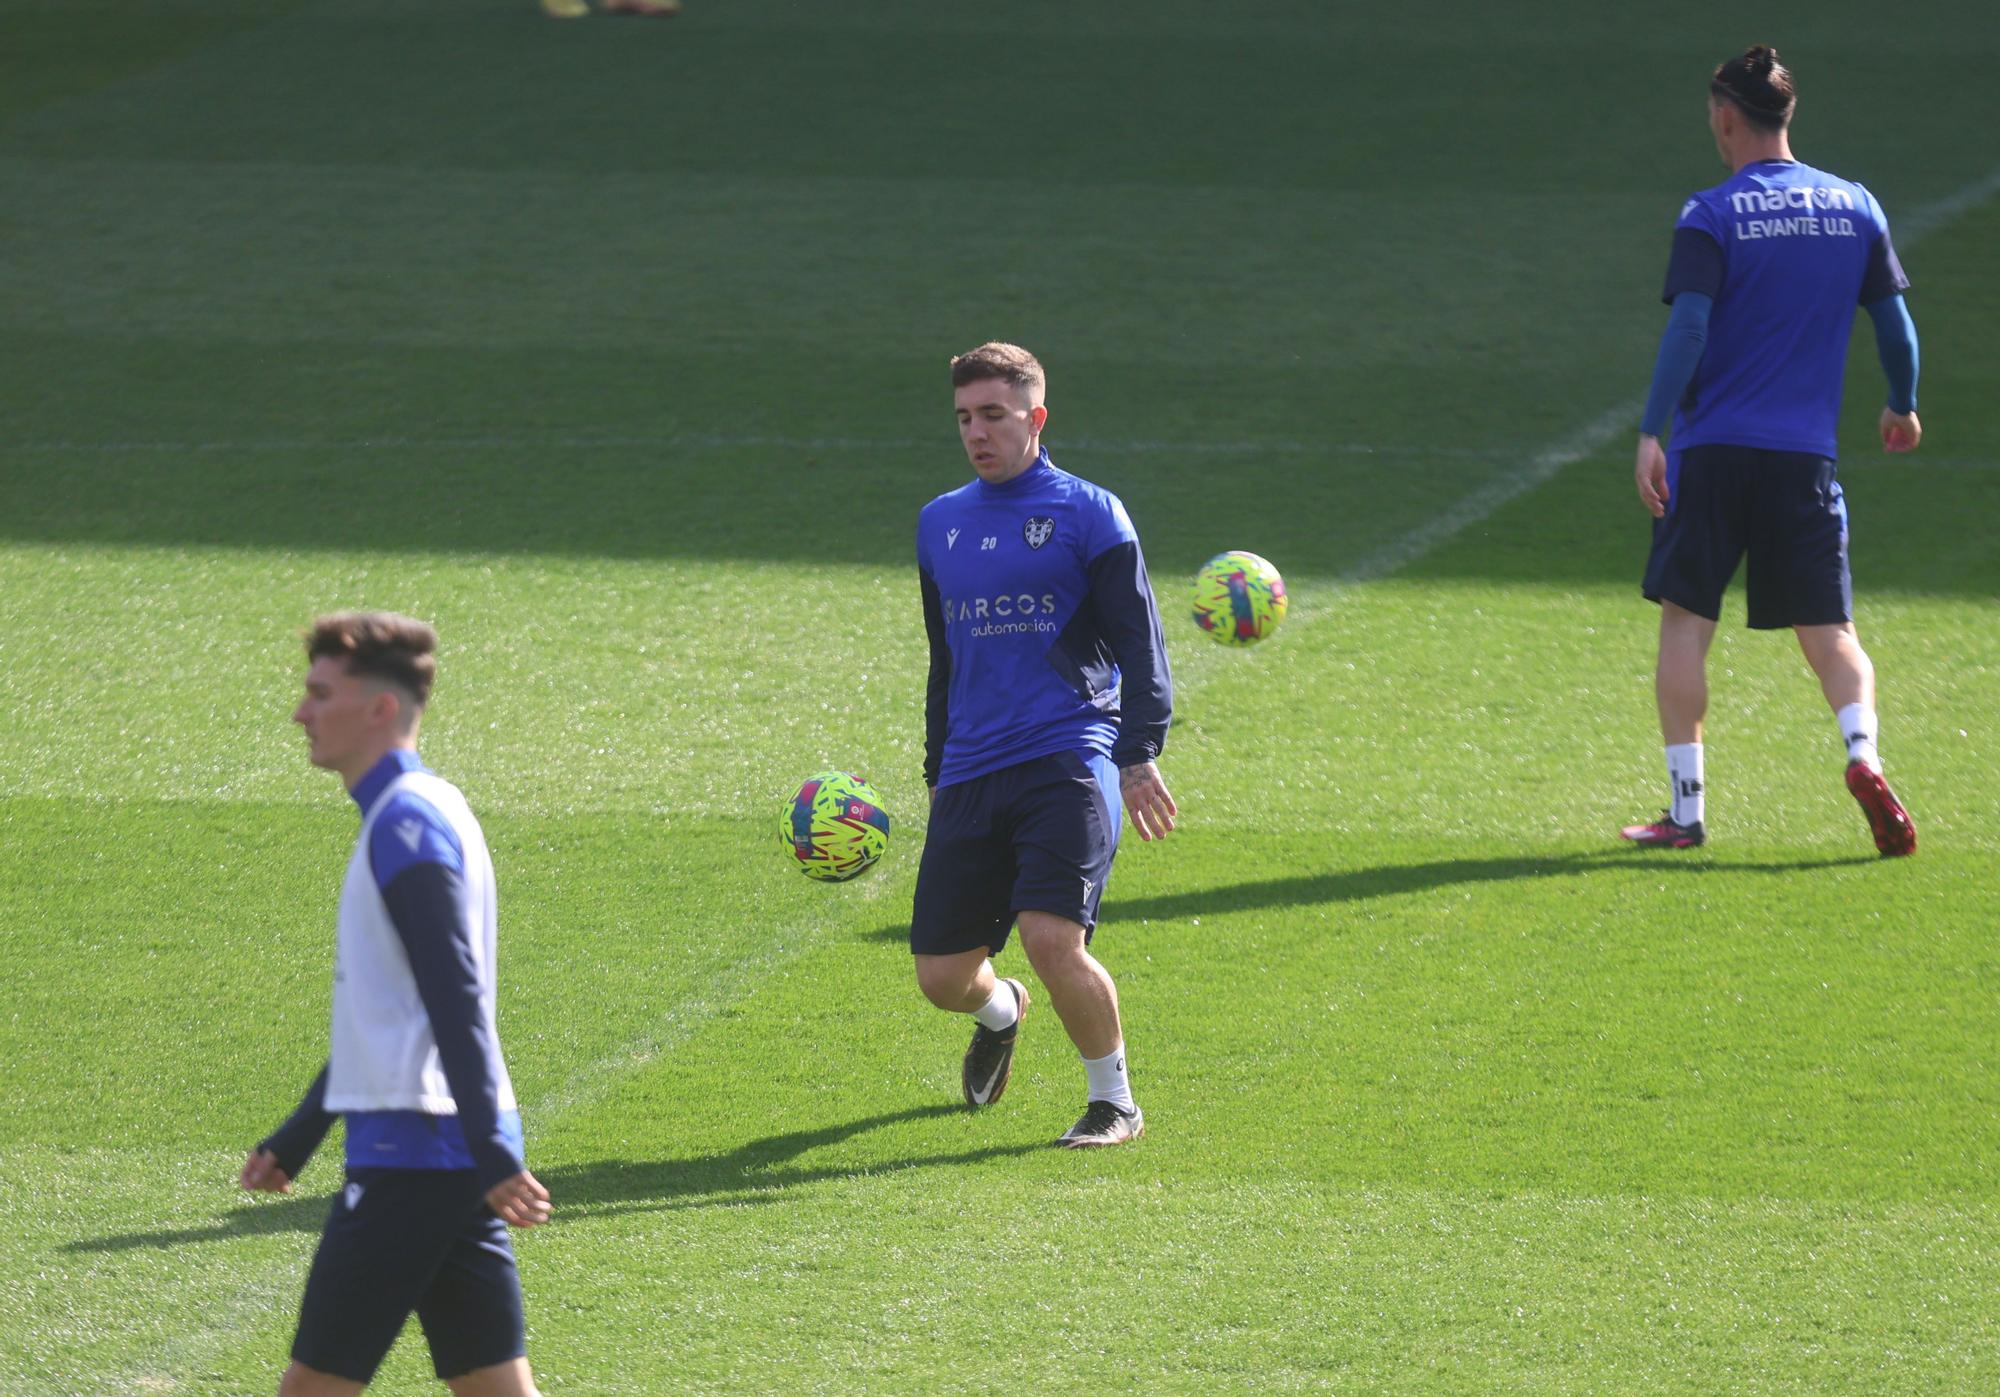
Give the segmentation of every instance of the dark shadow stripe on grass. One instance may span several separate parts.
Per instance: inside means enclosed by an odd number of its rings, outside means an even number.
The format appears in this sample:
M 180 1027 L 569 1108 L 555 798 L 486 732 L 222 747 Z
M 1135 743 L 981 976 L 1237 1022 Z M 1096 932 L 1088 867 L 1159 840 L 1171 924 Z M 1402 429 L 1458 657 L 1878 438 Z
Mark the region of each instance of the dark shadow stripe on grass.
M 1716 876 L 1739 872 L 1778 874 L 1876 862 L 1873 856 L 1763 861 L 1726 861 L 1665 851 L 1615 848 L 1578 853 L 1390 864 L 1294 877 L 1253 881 L 1188 892 L 1116 901 L 1105 908 L 1105 920 L 1154 919 L 1169 920 L 1267 908 L 1321 905 L 1427 892 L 1458 885 L 1586 876 L 1599 873 L 1641 871 L 1647 875 Z
M 994 1145 L 953 1153 L 918 1155 L 873 1163 L 811 1168 L 779 1167 L 810 1151 L 888 1126 L 966 1113 L 962 1105 L 934 1104 L 764 1137 L 723 1153 L 655 1161 L 606 1160 L 535 1171 L 549 1188 L 557 1208 L 555 1221 L 639 1211 L 769 1202 L 776 1191 L 819 1182 L 909 1169 L 968 1165 L 1046 1150 L 1049 1142 Z M 331 1196 L 262 1199 L 245 1204 L 201 1226 L 126 1233 L 74 1240 L 61 1247 L 67 1253 L 108 1253 L 146 1248 L 163 1249 L 284 1232 L 316 1232 L 322 1227 Z
M 689 1206 L 732 1205 L 765 1200 L 775 1191 L 821 1182 L 919 1168 L 970 1165 L 1047 1150 L 1048 1142 L 991 1145 L 963 1151 L 881 1159 L 865 1164 L 782 1167 L 806 1153 L 885 1127 L 966 1113 L 966 1108 L 953 1104 L 934 1104 L 760 1138 L 722 1153 L 652 1161 L 608 1160 L 556 1167 L 540 1175 L 564 1208 L 563 1216 L 599 1217 L 612 1214 Z
M 1260 909 L 1335 904 L 1426 892 L 1458 885 L 1583 876 L 1605 872 L 1663 873 L 1675 876 L 1725 876 L 1734 872 L 1773 875 L 1877 863 L 1873 854 L 1812 859 L 1722 860 L 1707 855 L 1631 848 L 1611 848 L 1584 852 L 1382 865 L 1239 883 L 1158 896 L 1115 900 L 1104 905 L 1103 922 L 1139 919 L 1171 920 Z M 861 939 L 880 942 L 907 942 L 908 922 L 898 922 L 863 933 Z
M 66 1253 L 111 1253 L 146 1248 L 168 1250 L 190 1245 L 286 1232 L 319 1232 L 334 1195 L 268 1198 L 246 1203 L 202 1226 L 117 1234 L 74 1240 L 60 1248 Z

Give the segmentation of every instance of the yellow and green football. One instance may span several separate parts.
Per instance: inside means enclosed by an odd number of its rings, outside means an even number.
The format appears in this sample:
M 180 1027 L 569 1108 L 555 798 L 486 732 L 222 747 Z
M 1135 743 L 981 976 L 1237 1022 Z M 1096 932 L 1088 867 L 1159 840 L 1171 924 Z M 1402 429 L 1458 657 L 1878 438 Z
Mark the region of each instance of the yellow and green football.
M 1287 596 L 1284 581 L 1273 565 L 1255 553 L 1232 551 L 1217 555 L 1202 566 L 1195 579 L 1192 602 L 1194 620 L 1199 628 L 1219 643 L 1234 646 L 1250 646 L 1272 635 L 1286 614 Z
M 787 801 L 781 818 L 780 839 L 802 873 L 818 881 L 840 882 L 854 878 L 873 866 L 887 848 L 890 821 L 877 792 L 865 780 L 838 770 L 820 772 L 804 781 Z

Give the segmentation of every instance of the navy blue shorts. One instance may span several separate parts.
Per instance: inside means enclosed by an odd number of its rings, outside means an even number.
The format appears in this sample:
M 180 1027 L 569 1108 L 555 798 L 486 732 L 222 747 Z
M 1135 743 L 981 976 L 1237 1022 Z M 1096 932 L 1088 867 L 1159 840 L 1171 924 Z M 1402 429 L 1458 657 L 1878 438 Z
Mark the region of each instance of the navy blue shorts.
M 1008 940 L 1017 913 L 1028 910 L 1052 913 L 1083 925 L 1088 943 L 1117 845 L 1122 807 L 1116 766 L 1106 757 L 1072 751 L 1041 757 L 937 790 L 916 885 L 910 945 L 915 954 L 951 955 L 983 946 L 998 954 Z
M 1852 618 L 1852 586 L 1849 568 L 1847 515 L 1833 460 L 1822 456 L 1725 445 L 1703 445 L 1668 454 L 1668 513 L 1654 522 L 1652 548 L 1642 587 L 1648 601 L 1669 601 L 1710 620 L 1719 620 L 1722 595 L 1746 552 L 1748 625 L 1756 630 L 1841 623 Z
M 350 1167 L 330 1213 L 307 1279 L 291 1358 L 314 1369 L 364 1384 L 371 1379 L 413 1310 L 418 1315 L 439 1379 L 449 1379 L 525 1355 L 525 1326 L 519 1277 L 505 1223 L 487 1207 L 473 1171 Z

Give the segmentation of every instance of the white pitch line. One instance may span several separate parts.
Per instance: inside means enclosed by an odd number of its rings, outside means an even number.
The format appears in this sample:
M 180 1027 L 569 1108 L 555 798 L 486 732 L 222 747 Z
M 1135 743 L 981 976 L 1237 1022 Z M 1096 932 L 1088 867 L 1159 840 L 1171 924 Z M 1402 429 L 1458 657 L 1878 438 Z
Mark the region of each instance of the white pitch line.
M 1899 245 L 1908 247 L 2000 193 L 2000 166 L 1954 192 L 1919 208 L 1907 218 L 1891 221 L 1891 235 L 1898 238 Z
M 1482 486 L 1418 527 L 1402 535 L 1336 576 L 1336 586 L 1351 586 L 1393 574 L 1499 510 L 1504 505 L 1547 482 L 1567 466 L 1588 457 L 1628 430 L 1636 440 L 1638 418 L 1645 408 L 1642 396 L 1625 400 L 1529 458 L 1523 465 Z M 1900 227 L 1904 250 L 2000 193 L 2000 166 L 1939 200 L 1923 205 L 1900 223 L 1892 222 L 1892 234 Z
M 1352 586 L 1395 573 L 1477 523 L 1484 521 L 1507 503 L 1547 482 L 1564 468 L 1596 452 L 1628 427 L 1636 432 L 1636 421 L 1644 407 L 1644 399 L 1636 398 L 1619 403 L 1573 433 L 1530 457 L 1524 465 L 1485 484 L 1337 575 L 1336 584 Z

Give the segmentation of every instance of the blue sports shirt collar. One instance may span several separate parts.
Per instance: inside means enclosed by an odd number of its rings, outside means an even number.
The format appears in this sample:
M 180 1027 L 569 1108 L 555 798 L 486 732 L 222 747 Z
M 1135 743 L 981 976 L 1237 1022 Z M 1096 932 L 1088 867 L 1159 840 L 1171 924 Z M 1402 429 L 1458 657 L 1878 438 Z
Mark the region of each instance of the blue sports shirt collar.
M 995 484 L 976 477 L 974 482 L 982 495 L 995 494 L 1010 494 L 1021 489 L 1032 488 L 1032 485 L 1046 479 L 1047 473 L 1054 468 L 1045 446 L 1038 450 L 1037 460 L 1019 475 L 1003 483 Z
M 392 748 L 372 767 L 350 792 L 364 817 L 389 784 L 401 775 L 411 771 L 429 771 L 416 752 L 410 749 Z

